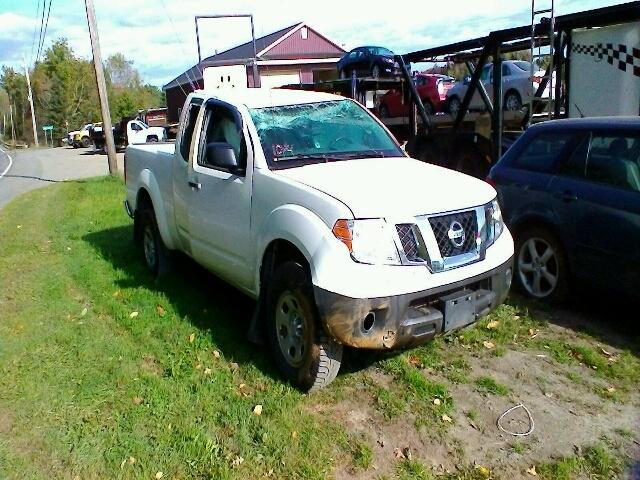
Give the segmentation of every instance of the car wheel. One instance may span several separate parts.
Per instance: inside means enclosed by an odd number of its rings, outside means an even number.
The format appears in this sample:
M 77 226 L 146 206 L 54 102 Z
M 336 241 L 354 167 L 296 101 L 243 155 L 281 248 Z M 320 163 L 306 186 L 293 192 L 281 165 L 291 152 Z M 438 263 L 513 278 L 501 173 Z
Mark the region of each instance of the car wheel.
M 83 139 L 82 137 L 81 143 L 83 148 L 87 148 L 90 146 L 91 142 L 90 138 L 86 137 L 84 137 Z
M 267 329 L 270 348 L 278 368 L 293 385 L 304 391 L 312 391 L 322 388 L 334 380 L 340 368 L 343 346 L 327 336 L 320 322 L 309 274 L 299 263 L 291 261 L 277 267 L 268 286 L 267 301 Z
M 448 112 L 455 118 L 460 110 L 461 106 L 461 104 L 460 100 L 457 96 L 453 96 L 448 100 L 447 105 Z
M 376 64 L 372 66 L 371 71 L 371 76 L 374 78 L 379 78 L 380 76 L 381 71 L 379 65 Z
M 430 116 L 434 114 L 434 108 L 432 104 L 429 100 L 425 98 L 426 99 L 422 99 L 423 104 L 425 109 L 425 112 Z
M 383 104 L 381 104 L 379 108 L 379 112 L 380 118 L 390 118 L 390 114 L 389 110 L 387 106 Z
M 148 143 L 153 143 L 158 142 L 158 138 L 154 136 L 150 137 L 147 140 Z
M 564 250 L 555 236 L 545 228 L 536 227 L 525 228 L 518 236 L 516 243 L 516 282 L 521 291 L 530 297 L 549 300 L 555 302 L 560 302 L 564 300 L 568 292 L 568 278 L 569 274 L 568 263 Z
M 506 94 L 504 101 L 504 110 L 509 111 L 519 111 L 522 107 L 522 101 L 520 95 L 515 91 L 511 91 Z
M 154 211 L 150 208 L 146 208 L 138 215 L 135 216 L 140 225 L 134 225 L 134 231 L 138 230 L 146 264 L 149 269 L 154 276 L 160 276 L 166 273 L 170 270 L 171 262 L 170 252 L 166 247 L 160 235 Z

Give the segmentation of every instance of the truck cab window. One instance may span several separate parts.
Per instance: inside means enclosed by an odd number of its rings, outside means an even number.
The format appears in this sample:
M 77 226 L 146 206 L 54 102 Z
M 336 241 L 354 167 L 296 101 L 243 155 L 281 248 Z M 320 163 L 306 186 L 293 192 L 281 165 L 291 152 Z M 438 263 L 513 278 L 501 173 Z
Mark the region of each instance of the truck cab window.
M 227 108 L 217 105 L 208 108 L 205 126 L 206 130 L 205 135 L 205 145 L 212 143 L 226 143 L 232 146 L 235 155 L 238 160 L 239 164 L 242 168 L 246 168 L 246 145 L 242 131 L 239 131 L 234 119 L 233 115 Z
M 186 114 L 187 116 L 183 133 L 181 138 L 180 151 L 182 157 L 184 161 L 188 161 L 191 144 L 196 121 L 200 108 L 200 103 L 191 103 Z

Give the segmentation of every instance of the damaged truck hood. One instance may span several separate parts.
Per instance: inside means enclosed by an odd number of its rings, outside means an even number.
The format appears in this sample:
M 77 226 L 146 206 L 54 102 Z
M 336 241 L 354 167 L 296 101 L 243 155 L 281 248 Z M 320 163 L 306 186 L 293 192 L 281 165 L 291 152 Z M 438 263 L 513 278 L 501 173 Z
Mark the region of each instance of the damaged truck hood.
M 458 172 L 404 157 L 395 158 L 370 158 L 315 164 L 300 167 L 278 170 L 275 173 L 323 192 L 339 200 L 349 207 L 356 218 L 403 217 L 440 213 L 475 207 L 489 202 L 495 198 L 496 194 L 495 190 L 485 182 Z

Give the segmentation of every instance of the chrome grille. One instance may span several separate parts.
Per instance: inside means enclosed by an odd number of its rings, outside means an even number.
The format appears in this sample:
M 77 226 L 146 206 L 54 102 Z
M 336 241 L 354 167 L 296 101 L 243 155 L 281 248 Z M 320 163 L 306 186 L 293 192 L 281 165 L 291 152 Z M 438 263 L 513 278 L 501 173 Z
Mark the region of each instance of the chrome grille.
M 476 241 L 478 229 L 477 221 L 475 211 L 462 212 L 428 218 L 433 231 L 442 257 L 446 258 L 468 253 L 476 247 Z M 462 227 L 465 236 L 462 245 L 456 246 L 449 237 L 448 233 L 451 227 L 454 222 L 458 222 Z
M 419 254 L 419 248 L 414 229 L 412 224 L 396 224 L 396 230 L 399 238 L 406 257 L 410 261 L 423 261 Z

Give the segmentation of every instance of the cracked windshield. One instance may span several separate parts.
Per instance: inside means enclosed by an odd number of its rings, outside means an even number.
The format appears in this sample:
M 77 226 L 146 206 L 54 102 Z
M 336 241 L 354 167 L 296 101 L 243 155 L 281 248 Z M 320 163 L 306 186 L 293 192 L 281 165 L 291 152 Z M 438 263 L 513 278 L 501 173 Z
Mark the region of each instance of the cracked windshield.
M 302 164 L 370 157 L 404 156 L 402 151 L 383 128 L 366 112 L 354 102 L 347 100 L 333 101 L 251 109 L 251 114 L 260 138 L 265 156 L 271 167 L 277 168 L 297 166 Z

